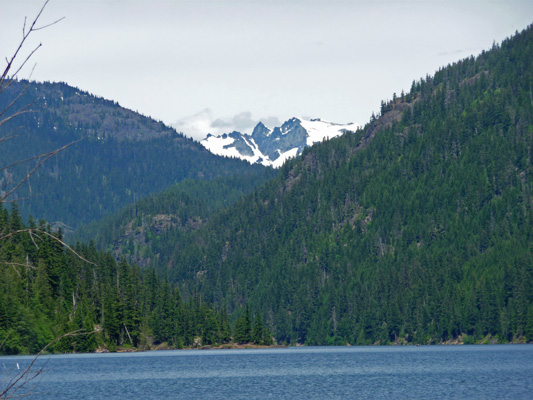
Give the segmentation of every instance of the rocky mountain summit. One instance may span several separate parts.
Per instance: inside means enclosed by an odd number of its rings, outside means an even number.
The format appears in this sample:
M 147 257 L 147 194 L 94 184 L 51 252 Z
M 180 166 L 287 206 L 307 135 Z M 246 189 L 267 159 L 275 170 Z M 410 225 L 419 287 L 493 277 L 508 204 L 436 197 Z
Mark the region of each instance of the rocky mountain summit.
M 360 127 L 355 124 L 338 124 L 316 119 L 307 120 L 298 118 L 292 118 L 281 125 L 272 129 L 265 126 L 262 122 L 258 123 L 251 134 L 243 133 L 235 131 L 217 136 L 209 135 L 200 143 L 207 149 L 217 155 L 240 158 L 253 164 L 255 163 L 267 166 L 279 167 L 288 159 L 301 154 L 304 148 L 327 139 L 338 136 L 348 131 L 355 131 Z

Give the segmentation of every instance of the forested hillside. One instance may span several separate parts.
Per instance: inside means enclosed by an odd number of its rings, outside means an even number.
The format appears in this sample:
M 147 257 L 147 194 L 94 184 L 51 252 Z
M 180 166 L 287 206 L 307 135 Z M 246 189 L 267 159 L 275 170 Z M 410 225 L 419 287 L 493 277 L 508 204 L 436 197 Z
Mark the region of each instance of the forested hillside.
M 211 180 L 185 180 L 160 193 L 145 198 L 123 209 L 79 229 L 74 235 L 76 239 L 86 242 L 93 241 L 98 248 L 110 251 L 118 258 L 123 258 L 136 263 L 142 267 L 153 265 L 165 250 L 160 245 L 170 242 L 166 234 L 172 234 L 172 242 L 180 242 L 184 236 L 204 225 L 214 213 L 233 204 L 275 175 L 275 169 L 264 170 L 260 169 L 236 176 L 215 178 Z
M 55 227 L 62 226 L 66 232 L 107 215 L 150 194 L 156 193 L 184 179 L 205 179 L 266 171 L 265 167 L 251 166 L 246 162 L 214 156 L 200 145 L 158 122 L 121 107 L 116 103 L 96 97 L 62 83 L 14 82 L 0 97 L 0 110 L 4 110 L 22 90 L 22 95 L 11 109 L 12 113 L 29 105 L 28 111 L 0 126 L 0 137 L 16 136 L 2 142 L 0 149 L 0 163 L 2 167 L 60 148 L 69 143 L 80 140 L 45 163 L 8 200 L 22 199 L 18 202 L 22 216 L 33 215 L 47 220 Z M 12 188 L 37 165 L 40 159 L 36 159 L 5 170 L 0 178 L 0 194 L 8 192 Z
M 280 175 L 191 234 L 176 239 L 170 231 L 160 241 L 161 255 L 152 264 L 178 282 L 184 294 L 197 292 L 217 306 L 225 304 L 237 314 L 245 305 L 264 314 L 278 341 L 309 344 L 432 343 L 461 339 L 465 342 L 533 340 L 533 191 L 531 162 L 533 147 L 533 31 L 531 27 L 478 56 L 465 59 L 414 82 L 408 94 L 394 95 L 391 101 L 383 102 L 381 112 L 361 130 L 315 146 L 281 168 Z
M 271 338 L 260 316 L 247 315 L 243 327 L 235 326 L 235 335 L 225 309 L 215 309 L 201 300 L 200 295 L 184 299 L 176 286 L 157 276 L 154 270 L 142 270 L 121 260 L 118 264 L 110 253 L 98 252 L 93 245 L 78 245 L 73 249 L 69 249 L 60 243 L 61 233 L 54 233 L 43 220 L 38 225 L 32 220 L 24 224 L 15 205 L 11 213 L 0 207 L 0 332 L 0 354 L 37 353 L 51 342 L 48 352 L 89 352 L 97 349 L 114 351 L 118 347 L 148 349 L 160 344 L 175 347 L 229 343 L 233 338 L 240 343 L 270 343 Z M 66 333 L 80 333 L 58 340 Z
M 61 334 L 80 329 L 97 333 L 64 339 L 50 348 L 55 351 L 90 351 L 100 346 L 112 350 L 121 345 L 143 347 L 164 342 L 177 346 L 192 345 L 198 336 L 204 344 L 225 343 L 232 337 L 239 342 L 269 342 L 269 329 L 280 343 L 335 344 L 439 343 L 448 341 L 477 342 L 533 341 L 533 191 L 531 162 L 533 150 L 533 26 L 490 50 L 441 69 L 435 75 L 413 82 L 411 90 L 382 103 L 380 112 L 362 129 L 308 148 L 276 173 L 235 160 L 216 158 L 194 143 L 154 122 L 71 88 L 55 84 L 30 84 L 21 103 L 38 99 L 35 113 L 24 114 L 12 126 L 2 125 L 4 135 L 22 124 L 18 138 L 2 142 L 2 166 L 26 157 L 56 148 L 80 138 L 84 139 L 45 164 L 16 195 L 31 198 L 17 202 L 12 212 L 0 209 L 0 337 L 3 353 L 35 352 Z M 71 252 L 58 241 L 62 236 L 43 222 L 23 221 L 20 210 L 76 227 L 141 199 L 80 233 L 82 238 L 94 237 L 99 246 L 143 265 L 117 262 L 113 254 L 96 250 L 97 246 L 77 244 Z M 28 171 L 27 165 L 14 174 L 2 174 L 2 191 Z M 159 195 L 144 196 L 169 188 Z

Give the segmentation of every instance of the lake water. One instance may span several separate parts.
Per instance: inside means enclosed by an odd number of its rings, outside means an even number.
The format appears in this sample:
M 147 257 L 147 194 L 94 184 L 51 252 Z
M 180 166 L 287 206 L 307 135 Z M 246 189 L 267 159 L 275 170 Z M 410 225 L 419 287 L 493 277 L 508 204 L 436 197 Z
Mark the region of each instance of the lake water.
M 142 353 L 54 355 L 39 358 L 37 367 L 44 367 L 43 373 L 28 386 L 36 399 L 304 399 L 352 399 L 356 398 L 385 399 L 533 399 L 533 345 L 491 345 L 485 346 L 358 347 L 305 347 L 281 349 L 155 351 Z M 1 381 L 15 371 L 17 362 L 22 371 L 31 361 L 32 356 L 0 357 Z

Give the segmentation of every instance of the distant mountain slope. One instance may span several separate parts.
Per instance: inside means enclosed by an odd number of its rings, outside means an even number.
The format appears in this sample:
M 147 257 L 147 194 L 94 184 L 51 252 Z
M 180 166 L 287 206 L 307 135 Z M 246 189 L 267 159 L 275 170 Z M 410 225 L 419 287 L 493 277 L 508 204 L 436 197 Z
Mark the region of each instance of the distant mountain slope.
M 348 131 L 354 131 L 358 129 L 357 124 L 337 124 L 316 119 L 308 120 L 293 118 L 284 123 L 281 127 L 268 128 L 261 122 L 255 127 L 251 135 L 235 131 L 231 133 L 218 136 L 208 135 L 206 139 L 202 140 L 201 144 L 213 153 L 222 156 L 239 158 L 250 162 L 278 168 L 287 160 L 301 154 L 303 149 L 314 144 L 340 135 Z
M 0 137 L 16 132 L 16 138 L 2 142 L 0 149 L 0 164 L 4 166 L 55 149 L 78 139 L 82 140 L 46 162 L 16 194 L 19 199 L 29 197 L 18 202 L 23 215 L 33 214 L 37 218 L 43 218 L 68 230 L 97 219 L 184 179 L 209 179 L 260 170 L 261 166 L 252 166 L 239 160 L 232 160 L 212 155 L 200 145 L 161 123 L 121 107 L 117 103 L 99 98 L 62 83 L 17 82 L 0 96 L 0 110 L 10 103 L 27 83 L 28 85 L 13 110 L 31 104 L 32 112 L 23 114 L 0 127 Z M 14 170 L 4 171 L 0 179 L 0 191 L 5 191 L 21 179 L 36 164 L 31 162 L 20 165 Z
M 533 341 L 533 104 L 531 92 L 533 79 L 533 27 L 474 58 L 464 59 L 414 83 L 410 92 L 382 105 L 381 115 L 360 130 L 306 149 L 301 156 L 281 166 L 279 176 L 180 241 L 168 241 L 157 266 L 180 284 L 183 293 L 200 293 L 203 299 L 235 311 L 246 305 L 265 314 L 278 342 L 322 344 L 416 343 L 514 341 Z
M 111 251 L 117 259 L 125 259 L 142 267 L 153 265 L 166 251 L 160 244 L 179 241 L 189 233 L 202 227 L 219 210 L 230 206 L 275 175 L 275 171 L 259 169 L 234 176 L 217 178 L 210 180 L 185 180 L 159 193 L 144 198 L 110 215 L 82 227 L 75 233 L 74 239 L 86 242 L 93 241 L 97 248 Z M 167 238 L 171 235 L 172 239 Z

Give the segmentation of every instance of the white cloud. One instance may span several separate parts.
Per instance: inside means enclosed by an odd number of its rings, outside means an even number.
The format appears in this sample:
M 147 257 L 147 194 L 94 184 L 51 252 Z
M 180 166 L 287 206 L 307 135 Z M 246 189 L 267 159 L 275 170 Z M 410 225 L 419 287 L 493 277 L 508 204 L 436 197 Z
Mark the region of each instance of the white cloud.
M 253 128 L 257 124 L 256 120 L 252 119 L 252 112 L 246 111 L 235 115 L 229 118 L 219 118 L 212 122 L 212 127 L 220 128 L 228 132 L 228 129 L 237 131 L 241 132 L 245 132 Z
M 208 133 L 212 133 L 211 128 L 212 123 L 214 119 L 213 111 L 207 108 L 193 115 L 187 116 L 175 122 L 172 126 L 178 131 L 195 140 L 199 141 L 206 137 Z
M 271 128 L 271 129 L 276 127 L 281 126 L 282 123 L 278 117 L 273 116 L 269 116 L 265 118 L 260 119 L 262 120 L 261 121 L 266 127 Z
M 176 130 L 195 140 L 200 141 L 205 138 L 208 134 L 219 135 L 236 131 L 244 133 L 251 133 L 253 129 L 260 121 L 268 127 L 273 127 L 281 125 L 279 118 L 272 116 L 257 119 L 253 117 L 251 112 L 247 111 L 242 112 L 230 117 L 216 117 L 211 109 L 207 108 L 197 113 L 184 117 L 172 124 Z

